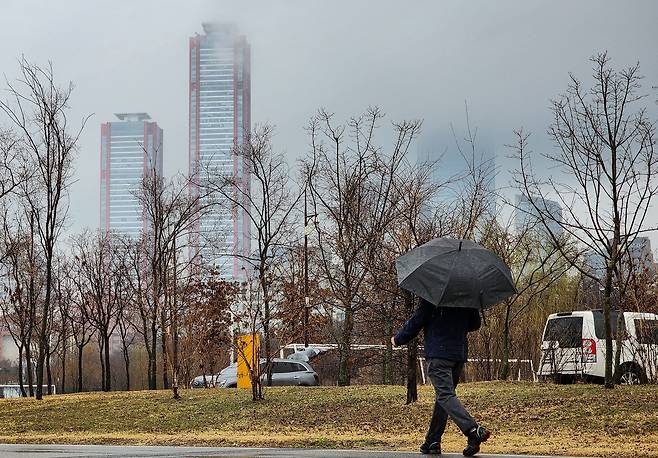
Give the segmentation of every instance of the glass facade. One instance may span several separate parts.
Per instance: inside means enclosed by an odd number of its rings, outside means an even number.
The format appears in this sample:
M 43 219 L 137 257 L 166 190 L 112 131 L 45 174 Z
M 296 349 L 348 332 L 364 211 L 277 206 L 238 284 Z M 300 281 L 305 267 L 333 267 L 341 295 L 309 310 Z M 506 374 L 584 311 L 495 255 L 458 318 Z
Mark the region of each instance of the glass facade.
M 139 195 L 143 177 L 152 174 L 162 175 L 163 158 L 163 134 L 157 123 L 148 121 L 149 117 L 144 113 L 116 114 L 120 121 L 101 124 L 101 165 L 100 228 L 105 231 L 111 230 L 137 237 L 146 226 L 146 221 L 143 206 L 140 202 Z
M 237 178 L 248 192 L 249 177 L 244 175 L 242 160 L 235 153 L 235 148 L 242 144 L 245 134 L 250 128 L 250 50 L 245 38 L 237 33 L 237 29 L 232 25 L 203 24 L 205 34 L 190 38 L 189 147 L 189 162 L 190 172 L 193 177 L 192 193 L 199 193 L 210 174 Z M 215 267 L 224 278 L 239 278 L 242 274 L 242 262 L 240 256 L 249 252 L 249 232 L 245 212 L 237 209 L 228 202 L 219 202 L 212 211 L 203 214 L 192 236 L 191 253 L 199 267 Z

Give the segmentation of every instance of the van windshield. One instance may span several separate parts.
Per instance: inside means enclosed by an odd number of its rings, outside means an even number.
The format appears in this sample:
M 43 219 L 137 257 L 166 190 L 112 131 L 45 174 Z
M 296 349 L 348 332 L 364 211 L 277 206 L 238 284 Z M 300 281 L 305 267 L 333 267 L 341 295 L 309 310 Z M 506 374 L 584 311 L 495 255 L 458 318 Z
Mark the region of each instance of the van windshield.
M 579 348 L 582 344 L 582 333 L 583 317 L 566 316 L 568 317 L 558 317 L 550 319 L 547 324 L 544 339 L 546 341 L 557 341 L 560 348 Z

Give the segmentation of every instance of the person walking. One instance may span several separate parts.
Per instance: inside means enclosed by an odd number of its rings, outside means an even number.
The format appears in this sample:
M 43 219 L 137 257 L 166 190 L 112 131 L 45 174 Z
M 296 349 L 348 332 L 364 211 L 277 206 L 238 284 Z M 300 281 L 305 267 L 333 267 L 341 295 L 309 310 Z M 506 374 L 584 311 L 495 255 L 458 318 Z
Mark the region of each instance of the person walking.
M 419 450 L 424 454 L 441 454 L 441 439 L 445 429 L 448 417 L 452 419 L 467 438 L 467 444 L 463 451 L 463 456 L 472 456 L 480 452 L 480 445 L 490 437 L 491 432 L 479 425 L 469 413 L 457 396 L 455 390 L 468 355 L 468 333 L 479 329 L 481 325 L 479 310 L 474 308 L 438 307 L 422 298 L 413 315 L 391 340 L 394 347 L 405 345 L 424 330 L 424 349 L 425 357 L 429 364 L 428 375 L 434 387 L 436 395 L 433 413 L 425 440 Z

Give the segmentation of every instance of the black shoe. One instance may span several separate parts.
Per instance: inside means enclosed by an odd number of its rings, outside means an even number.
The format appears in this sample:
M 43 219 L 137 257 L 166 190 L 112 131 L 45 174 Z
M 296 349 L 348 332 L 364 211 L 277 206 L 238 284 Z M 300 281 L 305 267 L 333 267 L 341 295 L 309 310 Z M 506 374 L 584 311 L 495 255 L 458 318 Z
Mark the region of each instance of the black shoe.
M 480 451 L 480 444 L 487 441 L 492 433 L 481 426 L 477 426 L 470 431 L 467 436 L 467 445 L 463 452 L 463 456 L 472 456 L 476 454 Z
M 441 451 L 440 442 L 433 442 L 428 444 L 427 442 L 423 444 L 422 444 L 420 448 L 420 452 L 423 454 L 429 454 L 440 455 Z

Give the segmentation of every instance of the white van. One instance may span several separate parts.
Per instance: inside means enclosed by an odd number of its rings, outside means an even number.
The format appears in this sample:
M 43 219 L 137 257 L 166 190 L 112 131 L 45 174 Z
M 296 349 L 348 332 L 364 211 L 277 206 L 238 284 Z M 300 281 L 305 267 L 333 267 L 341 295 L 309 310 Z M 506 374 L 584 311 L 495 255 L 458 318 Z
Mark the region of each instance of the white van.
M 541 359 L 537 375 L 563 381 L 572 381 L 579 376 L 589 380 L 603 379 L 605 372 L 605 358 L 606 350 L 603 312 L 599 310 L 565 312 L 552 314 L 548 318 L 545 326 L 541 351 Z M 635 384 L 658 381 L 658 315 L 651 313 L 624 312 L 622 324 L 623 339 L 620 360 L 621 373 L 619 379 L 621 384 Z M 611 324 L 613 331 L 613 339 L 616 339 L 619 313 L 613 309 L 611 313 Z M 617 342 L 613 341 L 613 353 Z

